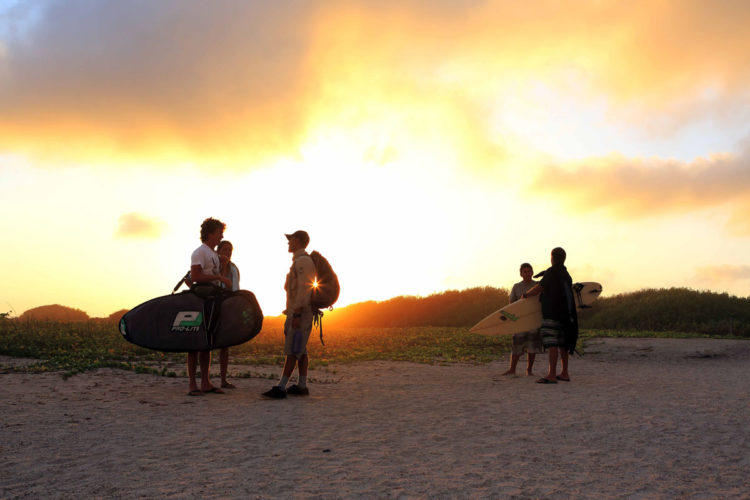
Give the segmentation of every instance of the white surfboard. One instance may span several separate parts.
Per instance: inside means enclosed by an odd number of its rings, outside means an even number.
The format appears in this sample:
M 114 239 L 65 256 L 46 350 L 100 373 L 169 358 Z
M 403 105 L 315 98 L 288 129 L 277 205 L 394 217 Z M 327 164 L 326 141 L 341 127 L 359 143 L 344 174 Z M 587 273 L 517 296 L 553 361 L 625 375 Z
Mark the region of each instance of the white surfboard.
M 483 319 L 471 328 L 469 332 L 484 335 L 508 335 L 538 329 L 542 323 L 542 311 L 539 295 L 525 299 L 521 299 L 494 312 Z M 573 283 L 573 293 L 577 308 L 583 308 L 587 307 L 598 298 L 602 291 L 601 284 L 594 282 Z

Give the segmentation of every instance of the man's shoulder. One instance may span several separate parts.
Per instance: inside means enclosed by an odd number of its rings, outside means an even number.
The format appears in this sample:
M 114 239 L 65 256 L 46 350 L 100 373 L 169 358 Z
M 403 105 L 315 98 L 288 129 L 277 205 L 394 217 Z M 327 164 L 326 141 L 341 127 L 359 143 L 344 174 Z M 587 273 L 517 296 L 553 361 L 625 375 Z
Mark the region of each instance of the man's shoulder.
M 294 258 L 294 265 L 299 271 L 312 270 L 314 271 L 315 267 L 314 261 L 310 255 L 306 253 L 299 255 Z
M 295 263 L 303 263 L 307 264 L 308 263 L 314 265 L 314 263 L 312 258 L 309 254 L 305 252 L 305 253 L 299 255 L 294 258 Z
M 203 252 L 203 250 L 201 249 L 205 248 L 205 245 L 201 244 L 200 246 L 194 249 L 191 255 L 193 257 L 195 257 L 201 255 Z
M 213 252 L 207 245 L 203 244 L 202 244 L 196 248 L 193 252 L 193 255 L 205 254 L 209 254 Z

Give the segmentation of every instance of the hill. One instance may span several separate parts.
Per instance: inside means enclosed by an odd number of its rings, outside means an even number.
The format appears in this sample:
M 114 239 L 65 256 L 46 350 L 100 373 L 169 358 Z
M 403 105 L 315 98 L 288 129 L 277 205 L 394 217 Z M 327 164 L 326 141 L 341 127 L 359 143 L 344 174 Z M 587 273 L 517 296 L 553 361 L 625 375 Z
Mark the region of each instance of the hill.
M 646 289 L 598 299 L 590 309 L 579 311 L 580 327 L 587 329 L 642 331 L 670 331 L 750 337 L 750 299 L 707 291 L 698 291 L 686 288 Z M 478 287 L 459 291 L 452 290 L 430 295 L 426 297 L 402 296 L 383 301 L 368 301 L 326 311 L 324 320 L 326 327 L 344 328 L 439 327 L 469 327 L 487 315 L 508 303 L 508 289 L 488 287 Z M 91 319 L 84 311 L 58 305 L 47 305 L 28 310 L 19 319 L 65 321 L 85 321 Z M 284 316 L 269 317 L 264 318 L 264 330 L 283 328 Z M 116 322 L 127 310 L 123 309 L 99 320 Z
M 729 335 L 750 337 L 750 298 L 743 298 L 706 291 L 697 291 L 685 288 L 647 289 L 598 299 L 590 309 L 579 311 L 580 327 L 590 329 L 695 332 L 713 335 Z M 508 290 L 484 287 L 457 291 L 448 291 L 424 297 L 403 296 L 380 302 L 371 301 L 354 304 L 326 313 L 326 324 L 335 327 L 399 327 L 432 326 L 469 327 L 488 314 L 508 303 Z
M 63 321 L 67 322 L 86 321 L 90 319 L 87 313 L 81 310 L 60 305 L 59 304 L 41 306 L 25 311 L 20 317 L 21 320 Z
M 107 318 L 103 318 L 109 321 L 113 321 L 117 324 L 122 317 L 122 316 L 130 310 L 127 309 L 122 309 L 110 314 Z
M 620 330 L 672 331 L 693 332 L 714 335 L 730 335 L 750 337 L 750 298 L 743 298 L 706 291 L 698 291 L 686 288 L 671 288 L 667 289 L 644 289 L 639 291 L 601 298 L 594 303 L 592 308 L 582 311 L 579 316 L 581 327 Z
M 508 290 L 490 287 L 479 287 L 459 291 L 453 290 L 430 295 L 426 297 L 401 296 L 380 302 L 371 301 L 354 304 L 326 313 L 325 317 L 328 325 L 339 327 L 396 327 L 439 326 L 454 327 L 471 326 L 480 319 L 508 302 Z

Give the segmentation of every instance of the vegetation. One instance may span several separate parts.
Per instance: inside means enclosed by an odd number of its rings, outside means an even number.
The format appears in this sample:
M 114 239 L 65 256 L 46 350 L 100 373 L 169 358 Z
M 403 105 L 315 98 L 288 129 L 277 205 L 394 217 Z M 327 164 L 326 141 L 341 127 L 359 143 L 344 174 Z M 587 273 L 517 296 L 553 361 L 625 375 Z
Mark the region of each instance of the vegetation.
M 47 305 L 38 307 L 28 310 L 21 315 L 21 320 L 34 320 L 63 321 L 67 322 L 74 321 L 85 321 L 89 320 L 88 314 L 81 310 L 55 304 L 53 305 Z
M 701 292 L 684 288 L 649 289 L 597 299 L 592 308 L 580 311 L 579 318 L 581 327 L 585 329 L 596 329 L 663 332 L 679 332 L 750 337 L 750 298 L 742 298 L 705 291 Z M 469 327 L 491 312 L 508 303 L 508 292 L 504 289 L 485 287 L 458 291 L 449 291 L 427 297 L 399 297 L 381 302 L 367 302 L 353 305 L 327 313 L 326 318 L 332 326 L 344 328 L 349 327 L 391 327 L 436 326 Z
M 371 301 L 352 305 L 326 313 L 326 317 L 332 326 L 345 328 L 356 327 L 404 327 L 427 326 L 468 327 L 509 302 L 509 294 L 507 290 L 490 287 L 481 287 L 459 291 L 453 290 L 431 295 L 426 297 L 403 296 L 380 302 Z
M 23 371 L 40 372 L 61 370 L 66 377 L 91 369 L 110 367 L 172 375 L 165 369 L 158 369 L 152 365 L 161 363 L 165 358 L 165 354 L 140 348 L 124 341 L 113 323 L 100 320 L 78 321 L 41 321 L 16 318 L 0 321 L 0 354 L 17 357 L 32 358 L 40 361 L 27 366 Z
M 87 322 L 24 321 L 19 319 L 0 321 L 0 354 L 34 359 L 39 361 L 20 369 L 6 367 L 5 370 L 21 370 L 29 372 L 60 371 L 66 377 L 92 369 L 110 367 L 171 376 L 184 373 L 185 355 L 181 353 L 163 353 L 140 348 L 124 340 L 115 323 L 103 320 L 91 320 Z M 482 363 L 497 359 L 509 351 L 510 337 L 485 337 L 468 334 L 465 328 L 438 328 L 424 327 L 402 328 L 353 328 L 343 330 L 325 327 L 325 346 L 315 337 L 317 330 L 313 332 L 308 347 L 311 357 L 311 367 L 322 367 L 330 364 L 372 360 L 395 360 L 425 363 Z M 230 349 L 231 363 L 241 365 L 281 365 L 284 359 L 281 324 L 271 321 L 253 341 Z
M 663 332 L 686 332 L 713 335 L 721 335 L 750 337 L 750 298 L 742 298 L 710 292 L 701 292 L 684 288 L 672 288 L 668 289 L 646 289 L 631 293 L 600 298 L 594 303 L 592 308 L 582 311 L 579 316 L 579 322 L 583 328 L 617 330 L 643 330 Z
M 309 344 L 312 367 L 366 360 L 397 360 L 424 363 L 482 363 L 509 355 L 511 336 L 485 337 L 468 333 L 469 326 L 507 302 L 507 290 L 486 287 L 460 291 L 450 291 L 424 298 L 400 297 L 382 302 L 366 302 L 326 313 L 324 318 L 325 346 L 316 340 L 314 332 Z M 118 311 L 106 319 L 52 321 L 31 319 L 25 314 L 18 318 L 10 318 L 8 313 L 0 314 L 0 354 L 37 360 L 21 369 L 28 372 L 61 371 L 65 377 L 90 369 L 112 367 L 171 376 L 184 373 L 185 355 L 180 353 L 161 353 L 141 348 L 124 341 L 116 324 L 124 311 Z M 692 337 L 697 336 L 750 337 L 750 299 L 686 289 L 647 290 L 601 298 L 591 308 L 580 312 L 582 339 L 598 336 L 643 337 Z M 282 344 L 283 317 L 266 317 L 262 332 L 249 343 L 230 349 L 231 363 L 242 365 L 279 365 L 283 363 Z M 21 370 L 5 366 L 5 370 Z

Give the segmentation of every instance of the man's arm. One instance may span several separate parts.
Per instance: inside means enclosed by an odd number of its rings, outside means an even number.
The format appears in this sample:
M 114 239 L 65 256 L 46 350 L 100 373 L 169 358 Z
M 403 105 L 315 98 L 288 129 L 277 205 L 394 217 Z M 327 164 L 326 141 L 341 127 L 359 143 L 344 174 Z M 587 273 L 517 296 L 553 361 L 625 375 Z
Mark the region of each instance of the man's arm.
M 310 306 L 311 295 L 315 278 L 315 267 L 311 258 L 307 258 L 301 257 L 296 261 L 294 266 L 298 284 L 296 294 L 292 303 L 292 307 L 293 312 L 299 314 L 306 308 Z
M 536 285 L 526 292 L 522 294 L 522 298 L 526 298 L 540 294 L 543 290 L 543 288 L 540 284 L 536 284 Z
M 229 278 L 218 275 L 213 275 L 205 274 L 201 265 L 191 265 L 191 278 L 194 283 L 209 283 L 215 281 L 219 281 L 227 285 L 230 290 L 232 286 L 231 280 Z

